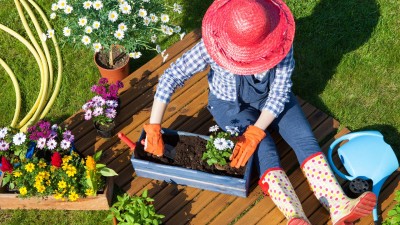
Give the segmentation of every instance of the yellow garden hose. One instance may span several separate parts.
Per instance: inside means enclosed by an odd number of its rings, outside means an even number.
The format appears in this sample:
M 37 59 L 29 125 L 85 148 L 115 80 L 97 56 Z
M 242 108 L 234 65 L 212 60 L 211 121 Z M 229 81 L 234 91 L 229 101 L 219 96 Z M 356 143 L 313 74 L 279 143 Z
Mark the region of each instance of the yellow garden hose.
M 10 126 L 13 128 L 15 128 L 19 117 L 21 105 L 21 97 L 19 85 L 17 80 L 13 72 L 12 71 L 4 61 L 0 58 L 0 64 L 5 70 L 9 75 L 12 81 L 15 91 L 16 103 L 15 112 Z

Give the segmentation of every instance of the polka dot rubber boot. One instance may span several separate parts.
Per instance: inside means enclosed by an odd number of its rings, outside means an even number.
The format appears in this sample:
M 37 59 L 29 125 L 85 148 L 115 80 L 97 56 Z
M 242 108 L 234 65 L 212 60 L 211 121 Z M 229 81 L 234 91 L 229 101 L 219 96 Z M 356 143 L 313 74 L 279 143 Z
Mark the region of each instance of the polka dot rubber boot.
M 302 163 L 301 167 L 316 197 L 321 203 L 330 213 L 332 221 L 334 225 L 348 225 L 362 217 L 369 215 L 372 211 L 376 203 L 376 196 L 371 192 L 366 192 L 356 199 L 347 198 L 340 185 L 337 181 L 325 157 L 321 151 L 309 157 Z
M 280 168 L 271 168 L 265 172 L 259 181 L 259 184 L 261 188 L 266 195 L 269 195 L 272 200 L 284 215 L 288 221 L 288 225 L 311 225 L 303 211 L 301 204 L 291 184 L 289 179 L 284 171 Z

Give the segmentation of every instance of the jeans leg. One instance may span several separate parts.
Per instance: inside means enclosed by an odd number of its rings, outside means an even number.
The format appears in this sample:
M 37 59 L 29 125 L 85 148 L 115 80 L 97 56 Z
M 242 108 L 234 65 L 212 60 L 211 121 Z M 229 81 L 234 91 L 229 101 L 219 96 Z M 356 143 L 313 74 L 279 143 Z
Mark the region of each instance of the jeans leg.
M 242 108 L 239 112 L 234 114 L 228 113 L 228 108 L 223 101 L 218 101 L 214 99 L 213 101 L 209 101 L 208 109 L 213 116 L 218 125 L 224 130 L 226 130 L 225 126 L 233 126 L 238 127 L 241 133 L 240 134 L 244 132 L 248 125 L 254 124 L 260 115 L 260 111 L 252 107 L 248 107 Z M 276 146 L 270 134 L 266 131 L 267 135 L 260 143 L 258 147 L 253 156 L 255 161 L 255 165 L 261 177 L 262 174 L 268 169 L 276 167 L 280 167 L 279 156 L 277 152 Z
M 274 128 L 278 130 L 283 139 L 293 148 L 300 164 L 308 157 L 311 155 L 321 151 L 320 147 L 304 114 L 293 93 L 291 93 L 290 97 L 290 101 L 285 105 L 285 109 L 273 123 Z

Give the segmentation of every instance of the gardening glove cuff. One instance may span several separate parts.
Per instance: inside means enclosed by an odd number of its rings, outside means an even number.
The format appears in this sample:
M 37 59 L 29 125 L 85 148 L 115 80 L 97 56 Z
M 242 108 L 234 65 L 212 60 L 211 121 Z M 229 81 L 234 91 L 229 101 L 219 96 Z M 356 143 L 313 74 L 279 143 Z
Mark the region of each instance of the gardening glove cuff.
M 231 157 L 231 161 L 230 166 L 233 167 L 238 168 L 245 165 L 256 149 L 258 145 L 261 141 L 263 139 L 266 137 L 266 133 L 261 129 L 255 126 L 251 125 L 249 125 L 243 135 L 238 138 L 238 141 Z
M 164 144 L 162 138 L 161 129 L 161 125 L 159 124 L 144 124 L 144 129 L 146 133 L 145 147 L 145 151 L 155 155 L 158 156 L 162 156 L 164 152 Z

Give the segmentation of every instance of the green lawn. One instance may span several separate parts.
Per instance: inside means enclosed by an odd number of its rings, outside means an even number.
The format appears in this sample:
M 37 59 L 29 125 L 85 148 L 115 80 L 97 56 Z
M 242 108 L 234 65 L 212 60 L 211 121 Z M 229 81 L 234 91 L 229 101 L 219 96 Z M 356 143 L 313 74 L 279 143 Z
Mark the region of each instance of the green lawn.
M 295 93 L 338 120 L 342 125 L 354 130 L 376 129 L 382 132 L 388 142 L 400 157 L 400 89 L 400 15 L 400 2 L 396 0 L 348 0 L 344 1 L 330 0 L 286 0 L 296 19 L 296 37 L 294 41 L 296 65 L 295 73 L 293 77 Z M 47 118 L 60 123 L 80 108 L 87 98 L 89 88 L 99 77 L 97 69 L 92 62 L 93 56 L 91 50 L 75 49 L 70 46 L 62 46 L 62 51 L 64 70 L 61 91 Z M 0 30 L 0 56 L 11 68 L 17 76 L 22 92 L 22 117 L 31 108 L 37 96 L 39 88 L 39 72 L 35 61 L 24 46 L 4 32 Z M 18 210 L 12 211 L 0 210 L 0 224 L 107 224 L 101 222 L 107 215 L 106 211 L 96 212 L 28 211 Z M 14 114 L 15 96 L 11 81 L 3 69 L 0 69 L 0 81 L 1 85 L 0 98 L 0 127 L 9 125 Z M 181 19 L 183 29 L 188 32 L 201 26 L 201 19 L 212 0 L 177 0 L 185 7 Z M 2 0 L 0 10 L 0 23 L 25 36 L 25 32 L 21 24 L 13 2 Z M 52 2 L 44 0 L 36 0 L 47 13 Z M 136 68 L 154 55 L 148 54 L 131 67 Z

